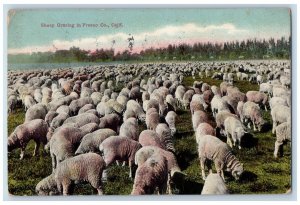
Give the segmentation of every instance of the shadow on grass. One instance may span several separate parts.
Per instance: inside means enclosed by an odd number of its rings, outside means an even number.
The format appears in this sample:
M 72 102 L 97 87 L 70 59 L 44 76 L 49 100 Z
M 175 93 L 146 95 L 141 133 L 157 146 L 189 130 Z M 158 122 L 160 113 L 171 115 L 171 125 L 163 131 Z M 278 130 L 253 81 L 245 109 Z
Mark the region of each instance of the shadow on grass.
M 270 132 L 268 131 L 272 130 L 272 124 L 270 122 L 266 122 L 262 127 L 261 131 L 259 132 L 263 133 Z
M 201 183 L 196 182 L 188 180 L 185 180 L 183 183 L 182 189 L 180 190 L 179 194 L 191 195 L 192 194 L 201 194 L 201 192 L 203 188 L 204 185 Z
M 252 172 L 248 171 L 244 171 L 239 180 L 239 182 L 244 183 L 253 182 L 257 180 L 258 176 Z
M 241 141 L 241 147 L 246 148 L 255 148 L 253 147 L 257 148 L 258 144 L 258 138 L 256 138 L 250 133 L 246 133 L 243 137 Z

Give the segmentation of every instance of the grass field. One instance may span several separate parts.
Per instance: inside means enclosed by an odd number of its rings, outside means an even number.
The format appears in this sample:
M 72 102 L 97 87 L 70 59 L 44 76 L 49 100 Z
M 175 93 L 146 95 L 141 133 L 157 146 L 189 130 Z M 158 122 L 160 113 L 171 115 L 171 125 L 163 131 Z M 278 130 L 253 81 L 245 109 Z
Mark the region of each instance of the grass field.
M 230 175 L 226 175 L 228 188 L 232 194 L 256 194 L 285 193 L 291 186 L 291 151 L 290 146 L 284 146 L 284 156 L 274 160 L 273 156 L 275 137 L 271 132 L 272 124 L 270 117 L 270 112 L 263 111 L 263 115 L 267 123 L 263 132 L 261 133 L 248 130 L 250 133 L 245 141 L 244 146 L 241 150 L 234 149 L 233 152 L 244 165 L 245 172 L 239 181 L 235 181 Z M 192 126 L 190 111 L 178 110 L 179 117 L 176 125 L 177 131 L 174 140 L 178 162 L 182 170 L 186 175 L 185 181 L 175 191 L 179 194 L 200 194 L 204 182 L 201 177 L 200 165 L 197 155 L 196 142 Z M 20 150 L 15 150 L 8 155 L 8 181 L 9 193 L 16 195 L 35 195 L 35 185 L 42 179 L 51 173 L 51 159 L 49 155 L 31 157 L 34 148 L 34 144 L 32 141 L 27 147 L 24 159 L 20 162 L 19 158 Z M 110 195 L 126 195 L 131 193 L 133 182 L 128 176 L 128 167 L 121 167 L 113 165 L 108 170 L 108 180 L 104 185 L 104 193 Z M 18 124 L 23 123 L 25 114 L 23 109 L 18 109 L 16 112 L 8 116 L 8 133 L 10 134 Z M 97 194 L 88 183 L 74 186 L 74 194 L 81 195 Z M 250 90 L 258 90 L 258 85 L 250 83 L 246 81 L 241 81 L 234 84 L 243 92 Z M 223 81 L 208 79 L 196 79 L 214 85 L 218 85 Z M 194 80 L 190 77 L 186 77 L 183 82 L 185 86 L 191 86 Z M 141 130 L 146 129 L 142 125 Z

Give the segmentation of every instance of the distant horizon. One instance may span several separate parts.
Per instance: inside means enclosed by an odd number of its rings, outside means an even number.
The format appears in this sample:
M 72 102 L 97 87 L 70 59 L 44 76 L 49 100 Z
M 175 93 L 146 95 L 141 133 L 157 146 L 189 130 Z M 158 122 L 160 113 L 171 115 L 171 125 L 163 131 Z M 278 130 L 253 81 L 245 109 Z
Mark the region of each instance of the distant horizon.
M 114 49 L 115 53 L 124 51 L 129 49 L 129 39 L 132 39 L 132 53 L 138 53 L 143 50 L 151 48 L 166 48 L 169 44 L 174 45 L 186 44 L 190 45 L 196 42 L 201 42 L 220 43 L 253 39 L 261 40 L 270 38 L 279 39 L 282 37 L 289 38 L 291 34 L 290 21 L 290 9 L 284 8 L 246 8 L 224 9 L 203 9 L 198 9 L 64 9 L 10 10 L 8 21 L 8 54 L 22 54 L 38 52 L 54 52 L 57 50 L 67 50 L 73 46 L 78 47 L 83 50 L 88 50 L 93 51 L 97 49 Z

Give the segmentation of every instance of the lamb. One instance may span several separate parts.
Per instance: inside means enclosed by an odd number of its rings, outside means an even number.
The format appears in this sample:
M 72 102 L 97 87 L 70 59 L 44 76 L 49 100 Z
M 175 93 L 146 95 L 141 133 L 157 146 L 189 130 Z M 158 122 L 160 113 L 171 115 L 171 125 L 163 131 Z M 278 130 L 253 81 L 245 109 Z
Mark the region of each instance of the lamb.
M 100 120 L 99 119 L 96 115 L 89 113 L 83 113 L 76 116 L 72 117 L 66 119 L 63 124 L 71 123 L 75 123 L 80 127 L 86 124 L 93 122 L 99 124 Z
M 214 161 L 215 167 L 217 172 L 223 179 L 225 181 L 224 173 L 223 171 L 226 167 L 230 170 L 233 177 L 237 180 L 238 180 L 244 170 L 243 168 L 243 164 L 239 162 L 237 158 L 233 155 L 229 146 L 216 137 L 208 135 L 204 136 L 203 135 L 198 146 L 198 150 L 202 175 L 203 180 L 207 179 L 206 178 L 204 169 L 205 167 L 206 160 L 209 160 Z M 207 163 L 210 173 L 212 172 L 210 163 Z
M 291 123 L 289 122 L 284 122 L 277 126 L 275 130 L 276 130 L 276 140 L 275 144 L 274 157 L 277 158 L 277 154 L 280 147 L 281 146 L 287 141 L 291 142 Z
M 46 135 L 47 135 L 48 130 L 48 126 L 46 122 L 44 120 L 40 119 L 37 119 L 30 121 L 20 125 L 15 128 L 15 129 L 10 135 L 8 139 L 8 152 L 10 152 L 15 149 L 17 148 L 21 148 L 21 152 L 20 157 L 21 161 L 23 158 L 25 153 L 25 149 L 27 145 L 30 140 L 34 140 L 35 142 L 35 146 L 33 154 L 33 156 L 35 156 L 39 154 L 38 152 L 40 144 L 46 145 L 47 141 Z
M 44 195 L 42 196 L 49 195 L 58 195 L 59 193 L 58 189 L 57 188 L 57 184 L 55 180 L 55 176 L 52 172 L 52 174 L 43 179 L 37 184 L 35 188 L 35 192 L 39 195 Z
M 48 111 L 46 106 L 44 104 L 38 103 L 40 104 L 36 104 L 32 106 L 26 111 L 25 118 L 25 122 L 28 122 L 35 119 L 45 119 L 45 117 Z
M 183 97 L 185 93 L 186 90 L 185 89 L 182 85 L 179 85 L 176 89 L 175 93 L 175 97 L 177 101 L 177 105 L 179 106 L 183 99 Z
M 102 173 L 105 168 L 105 163 L 103 159 L 100 155 L 93 153 L 87 153 L 67 159 L 60 163 L 55 174 L 55 182 L 56 180 L 58 190 L 64 194 L 62 195 L 69 195 L 69 187 L 73 181 L 86 181 L 90 183 L 93 188 L 97 189 L 99 195 L 103 195 L 101 177 L 102 177 Z
M 262 116 L 260 109 L 258 105 L 252 102 L 248 101 L 245 103 L 244 103 L 242 112 L 240 115 L 241 122 L 244 122 L 244 118 L 249 119 L 250 119 L 253 124 L 253 128 L 255 132 L 256 130 L 256 126 L 258 127 L 258 131 L 261 131 L 261 129 L 265 122 Z M 250 128 L 250 123 L 248 123 L 248 127 Z
M 133 174 L 132 171 L 132 166 L 134 163 L 135 155 L 138 150 L 142 147 L 141 144 L 127 137 L 121 136 L 111 136 L 103 141 L 100 145 L 99 148 L 100 153 L 102 153 L 103 158 L 106 164 L 106 166 L 108 166 L 117 160 L 120 161 L 128 161 L 129 166 L 130 170 L 129 172 L 129 176 L 131 179 Z
M 208 135 L 216 136 L 216 133 L 214 128 L 209 124 L 204 122 L 205 123 L 200 123 L 197 128 L 196 131 L 195 136 L 196 134 L 196 141 L 198 145 L 201 139 L 203 137 L 201 136 Z
M 209 194 L 214 195 L 225 194 L 229 194 L 229 192 L 226 186 L 226 185 L 223 180 L 220 176 L 219 174 L 214 174 L 212 173 L 208 175 L 206 179 L 201 193 L 202 195 Z
M 158 189 L 158 193 L 161 194 L 165 194 L 166 192 L 167 186 L 168 172 L 167 165 L 167 161 L 165 157 L 160 155 L 153 155 L 145 161 L 142 165 L 138 167 L 135 178 L 132 192 L 130 193 L 133 195 L 153 194 L 155 191 L 157 187 Z
M 171 151 L 171 152 L 175 153 L 175 148 L 173 144 L 173 140 L 172 138 L 171 131 L 167 124 L 163 123 L 161 123 L 157 125 L 156 130 L 155 130 L 159 137 L 161 142 L 163 143 L 166 148 L 167 151 Z
M 105 128 L 104 129 L 100 129 L 88 134 L 83 137 L 78 148 L 77 149 L 75 153 L 75 155 L 91 152 L 95 152 L 95 153 L 99 152 L 99 147 L 102 142 L 107 138 L 111 136 L 115 136 L 116 134 L 116 132 L 111 129 Z
M 109 114 L 101 118 L 100 119 L 99 127 L 100 129 L 103 128 L 109 128 L 113 130 L 118 133 L 119 131 L 120 126 L 122 118 L 121 120 L 121 118 L 118 114 L 112 113 L 114 114 Z
M 278 125 L 279 124 L 285 122 L 289 122 L 291 119 L 291 109 L 289 107 L 281 105 L 277 105 L 271 110 L 271 114 L 273 123 L 272 133 L 275 134 L 275 130 Z
M 227 138 L 227 142 L 230 146 L 231 148 L 236 145 L 236 143 L 238 144 L 238 148 L 241 149 L 241 140 L 243 136 L 247 133 L 244 129 L 244 127 L 241 121 L 235 117 L 229 116 L 228 116 L 224 122 L 225 131 Z M 232 142 L 229 136 L 230 134 L 233 141 L 233 145 L 232 146 Z
M 137 118 L 128 118 L 121 126 L 119 135 L 121 136 L 125 136 L 137 141 L 138 140 L 139 132 L 138 123 L 136 119 Z
M 247 98 L 247 102 L 248 101 L 254 102 L 260 105 L 263 105 L 264 106 L 266 111 L 267 111 L 268 96 L 264 93 L 259 91 L 248 91 L 246 94 Z
M 173 137 L 176 132 L 176 126 L 175 126 L 177 115 L 174 111 L 169 111 L 165 117 L 165 120 L 169 127 L 171 131 L 171 134 Z
M 139 143 L 143 146 L 156 146 L 158 147 L 166 150 L 166 148 L 162 141 L 160 139 L 158 135 L 155 131 L 149 130 L 144 130 L 140 133 L 139 138 Z
M 147 110 L 146 115 L 146 121 L 147 129 L 155 130 L 157 125 L 159 124 L 159 114 L 155 108 L 151 108 Z
M 207 114 L 205 113 L 207 112 L 201 111 L 196 111 L 192 117 L 192 122 L 194 131 L 196 131 L 197 128 L 199 124 L 205 122 L 209 122 L 209 119 Z

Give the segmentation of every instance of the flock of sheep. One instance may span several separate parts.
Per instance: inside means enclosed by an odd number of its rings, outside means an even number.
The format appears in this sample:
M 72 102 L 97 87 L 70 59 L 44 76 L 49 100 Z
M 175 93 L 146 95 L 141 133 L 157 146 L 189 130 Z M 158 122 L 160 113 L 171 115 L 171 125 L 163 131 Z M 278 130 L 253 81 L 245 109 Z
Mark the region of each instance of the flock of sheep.
M 237 181 L 244 171 L 243 164 L 232 152 L 234 145 L 241 149 L 241 142 L 248 129 L 261 131 L 265 123 L 261 109 L 271 110 L 273 125 L 272 132 L 276 134 L 274 157 L 277 157 L 279 148 L 286 141 L 291 141 L 291 112 L 290 65 L 288 61 L 278 61 L 266 62 L 262 61 L 236 62 L 206 62 L 143 64 L 103 66 L 91 66 L 78 68 L 26 71 L 8 71 L 8 112 L 14 112 L 17 107 L 24 106 L 26 113 L 24 123 L 16 127 L 8 138 L 8 151 L 19 148 L 21 149 L 20 159 L 23 159 L 26 146 L 33 139 L 35 143 L 34 156 L 39 154 L 40 144 L 52 157 L 52 174 L 39 182 L 36 186 L 37 195 L 70 194 L 70 184 L 88 181 L 97 190 L 99 195 L 103 194 L 102 182 L 107 180 L 107 168 L 114 163 L 128 165 L 130 169 L 128 174 L 134 181 L 131 195 L 149 194 L 172 194 L 172 186 L 178 178 L 184 178 L 185 174 L 180 171 L 173 142 L 176 129 L 177 110 L 184 109 L 190 111 L 197 144 L 202 177 L 205 181 L 202 194 L 228 194 L 224 171 L 230 172 Z M 192 86 L 183 86 L 183 78 L 191 75 L 194 79 L 197 75 L 201 78 L 210 78 L 223 80 L 220 86 L 212 85 L 195 80 Z M 242 92 L 233 84 L 241 79 L 259 84 L 259 91 Z M 145 124 L 147 129 L 140 132 L 139 124 Z M 212 173 L 211 162 L 214 162 L 216 173 Z M 223 142 L 218 136 L 227 137 L 227 143 Z M 206 178 L 205 165 L 210 172 Z

